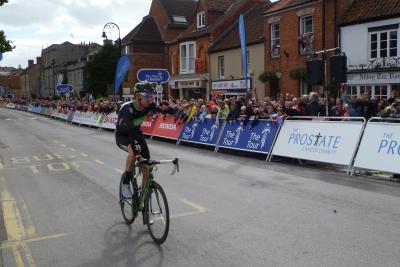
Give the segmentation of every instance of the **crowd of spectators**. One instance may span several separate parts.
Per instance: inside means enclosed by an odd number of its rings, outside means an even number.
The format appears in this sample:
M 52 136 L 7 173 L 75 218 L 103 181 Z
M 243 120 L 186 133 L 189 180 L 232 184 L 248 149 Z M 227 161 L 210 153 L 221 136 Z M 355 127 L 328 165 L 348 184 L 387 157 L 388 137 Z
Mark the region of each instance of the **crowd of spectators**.
M 276 98 L 266 97 L 260 100 L 256 97 L 232 96 L 228 97 L 218 96 L 213 96 L 209 102 L 201 98 L 180 100 L 172 97 L 165 97 L 160 103 L 160 105 L 168 105 L 168 114 L 175 114 L 176 118 L 187 120 L 193 120 L 202 119 L 208 116 L 232 121 L 239 119 L 245 122 L 251 118 L 276 120 L 284 118 L 288 116 L 318 116 L 343 117 L 344 119 L 350 117 L 364 117 L 366 120 L 372 117 L 395 118 L 400 118 L 400 99 L 397 95 L 397 91 L 393 90 L 389 99 L 379 98 L 372 99 L 369 91 L 365 91 L 361 97 L 347 95 L 345 92 L 341 92 L 341 96 L 337 98 L 329 98 L 327 104 L 327 99 L 320 96 L 315 92 L 299 97 L 290 96 L 289 94 L 281 95 Z M 6 99 L 16 104 L 50 107 L 56 109 L 66 111 L 99 112 L 106 114 L 117 111 L 122 102 L 116 102 L 111 99 L 96 100 L 90 95 L 83 98 L 73 97 L 68 100 L 62 97 L 58 99 L 48 98 L 44 98 L 28 99 L 23 98 Z

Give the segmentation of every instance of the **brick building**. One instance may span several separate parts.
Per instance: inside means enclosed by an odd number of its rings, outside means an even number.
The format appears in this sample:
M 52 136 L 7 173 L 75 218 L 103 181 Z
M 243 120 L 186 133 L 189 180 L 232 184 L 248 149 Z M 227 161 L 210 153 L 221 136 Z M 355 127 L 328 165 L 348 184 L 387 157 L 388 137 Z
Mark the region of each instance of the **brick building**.
M 308 57 L 313 56 L 313 53 L 320 50 L 338 47 L 339 43 L 339 31 L 337 25 L 338 21 L 353 0 L 280 0 L 265 12 L 264 29 L 264 35 L 266 39 L 265 46 L 265 70 L 272 79 L 265 84 L 266 95 L 274 96 L 287 93 L 292 94 L 296 96 L 308 93 L 313 88 L 309 88 L 304 77 L 305 73 L 305 63 Z
M 169 68 L 171 75 L 171 79 L 169 83 L 170 94 L 175 97 L 186 98 L 198 97 L 207 98 L 210 93 L 209 58 L 208 49 L 211 44 L 228 28 L 237 20 L 241 13 L 245 12 L 251 8 L 255 2 L 266 2 L 263 0 L 258 1 L 250 0 L 198 0 L 195 19 L 188 29 L 178 36 L 174 41 L 170 42 L 168 47 L 169 55 Z
M 238 23 L 237 21 L 225 30 L 211 45 L 209 49 L 209 64 L 211 87 L 211 94 L 218 94 L 228 96 L 237 95 L 235 96 L 245 95 L 247 90 L 243 71 L 240 39 L 239 34 Z M 253 6 L 244 14 L 244 18 L 246 34 L 248 70 L 248 88 L 256 89 L 256 93 L 259 98 L 264 98 L 264 86 L 258 79 L 259 75 L 264 71 L 264 47 L 263 24 L 263 12 L 272 4 L 269 2 L 263 3 L 253 2 Z
M 144 17 L 141 23 L 138 25 L 122 39 L 123 54 L 130 55 L 133 66 L 131 68 L 123 83 L 124 93 L 129 95 L 129 89 L 133 84 L 137 82 L 137 71 L 144 68 L 168 68 L 167 42 L 169 42 L 182 32 L 192 23 L 197 2 L 193 0 L 153 0 L 148 16 Z
M 37 56 L 35 64 L 34 60 L 28 60 L 28 65 L 26 69 L 22 72 L 21 77 L 21 93 L 26 96 L 31 97 L 34 95 L 39 96 L 40 83 L 41 73 L 41 58 Z

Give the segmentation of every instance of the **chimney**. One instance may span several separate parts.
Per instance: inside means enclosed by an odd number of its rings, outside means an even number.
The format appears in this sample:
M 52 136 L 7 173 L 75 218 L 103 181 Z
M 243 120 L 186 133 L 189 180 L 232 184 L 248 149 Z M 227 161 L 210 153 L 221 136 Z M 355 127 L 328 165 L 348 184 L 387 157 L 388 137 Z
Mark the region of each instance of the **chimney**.
M 41 64 L 42 62 L 41 57 L 36 57 L 36 64 Z
M 31 68 L 34 64 L 34 60 L 28 60 L 28 68 Z

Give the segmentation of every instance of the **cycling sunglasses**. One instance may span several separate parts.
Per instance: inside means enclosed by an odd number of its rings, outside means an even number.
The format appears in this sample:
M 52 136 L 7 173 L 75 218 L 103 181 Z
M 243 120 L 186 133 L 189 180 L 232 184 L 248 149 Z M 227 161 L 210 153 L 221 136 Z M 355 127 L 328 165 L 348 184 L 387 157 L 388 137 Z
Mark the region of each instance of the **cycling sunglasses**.
M 146 98 L 154 98 L 155 96 L 154 95 L 150 93 L 147 93 L 143 92 L 145 93 L 141 93 L 139 94 Z

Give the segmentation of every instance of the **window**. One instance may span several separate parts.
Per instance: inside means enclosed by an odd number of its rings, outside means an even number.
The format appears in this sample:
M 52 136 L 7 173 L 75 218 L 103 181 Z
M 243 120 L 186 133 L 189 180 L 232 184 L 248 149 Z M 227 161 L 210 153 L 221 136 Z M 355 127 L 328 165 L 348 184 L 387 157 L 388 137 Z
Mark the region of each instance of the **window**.
M 224 56 L 219 56 L 218 59 L 218 75 L 219 79 L 224 79 Z
M 393 31 L 388 31 L 376 32 L 370 33 L 370 58 L 372 59 L 376 58 L 397 57 L 398 53 L 398 30 L 391 30 Z
M 123 55 L 129 55 L 129 45 L 125 45 L 127 46 L 123 46 Z
M 304 55 L 305 54 L 312 54 L 314 51 L 314 33 L 313 16 L 310 15 L 306 16 L 300 17 L 300 35 L 299 39 L 300 49 L 300 54 Z
M 357 96 L 359 95 L 357 86 L 346 86 L 346 95 L 351 96 L 349 97 L 353 96 Z
M 309 90 L 309 87 L 306 80 L 301 80 L 299 81 L 300 85 L 300 95 L 308 95 L 311 90 Z
M 278 23 L 274 23 L 272 24 L 271 25 L 271 57 L 279 57 L 280 55 L 280 24 Z
M 179 23 L 186 24 L 187 22 L 186 17 L 180 16 L 173 16 L 173 18 L 175 22 L 175 23 Z
M 388 99 L 388 89 L 387 85 L 376 85 L 373 93 L 372 98 L 377 99 Z
M 197 13 L 197 28 L 200 28 L 205 27 L 205 11 Z
M 196 43 L 194 42 L 188 42 L 180 45 L 180 63 L 181 61 L 180 69 L 180 73 L 194 73 L 195 69 L 196 48 Z

